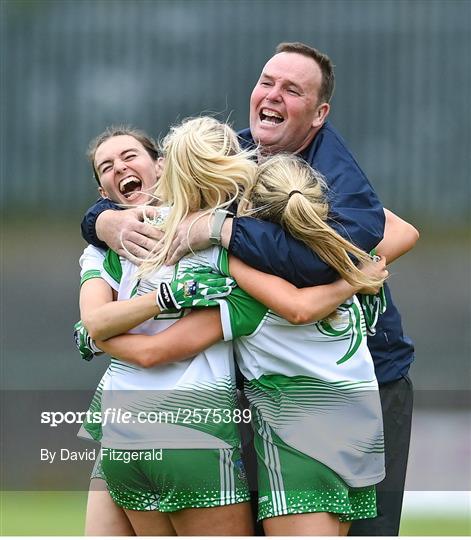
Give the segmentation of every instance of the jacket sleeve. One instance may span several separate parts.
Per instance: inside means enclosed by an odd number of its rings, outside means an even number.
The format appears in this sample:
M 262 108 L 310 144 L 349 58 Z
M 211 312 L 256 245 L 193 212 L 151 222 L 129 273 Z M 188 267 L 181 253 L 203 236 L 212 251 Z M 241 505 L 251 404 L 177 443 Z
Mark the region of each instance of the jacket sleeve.
M 383 238 L 385 218 L 383 208 L 370 183 L 340 138 L 328 130 L 316 137 L 313 156 L 304 156 L 309 163 L 323 174 L 327 182 L 330 207 L 329 224 L 344 237 L 367 252 L 371 251 Z M 235 219 L 229 250 L 234 255 L 250 265 L 262 271 L 282 277 L 299 287 L 331 283 L 338 275 L 304 244 L 293 238 L 279 226 L 252 218 L 244 217 Z
M 81 223 L 81 228 L 82 236 L 86 242 L 95 246 L 96 247 L 104 249 L 108 249 L 108 246 L 97 237 L 95 227 L 97 218 L 103 211 L 111 209 L 114 210 L 120 210 L 121 208 L 110 200 L 108 199 L 99 199 L 92 207 L 88 209 Z
M 229 250 L 232 254 L 251 266 L 264 272 L 282 277 L 298 287 L 304 287 L 313 285 L 330 283 L 338 278 L 337 274 L 303 243 L 290 236 L 281 226 L 249 217 L 234 218 L 233 229 Z

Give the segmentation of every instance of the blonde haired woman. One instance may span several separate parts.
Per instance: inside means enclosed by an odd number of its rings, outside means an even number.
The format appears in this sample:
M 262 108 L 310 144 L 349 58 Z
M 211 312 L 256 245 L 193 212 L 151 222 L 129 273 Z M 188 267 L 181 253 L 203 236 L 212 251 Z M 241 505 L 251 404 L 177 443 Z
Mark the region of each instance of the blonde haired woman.
M 249 380 L 256 381 L 267 374 L 259 372 L 259 378 L 250 372 L 250 366 L 261 365 L 259 357 L 252 363 L 251 341 L 254 336 L 254 324 L 262 330 L 255 333 L 260 337 L 269 330 L 271 344 L 276 334 L 295 342 L 309 342 L 325 356 L 331 351 L 335 365 L 364 366 L 369 378 L 363 391 L 368 392 L 371 421 L 367 431 L 381 443 L 381 420 L 378 414 L 377 388 L 370 356 L 366 348 L 361 316 L 356 299 L 350 300 L 320 328 L 313 325 L 295 326 L 279 317 L 278 313 L 295 322 L 323 319 L 362 287 L 379 287 L 386 274 L 385 269 L 368 261 L 368 256 L 344 240 L 323 224 L 309 236 L 316 239 L 313 246 L 323 252 L 330 262 L 346 279 L 327 286 L 316 287 L 299 291 L 279 278 L 264 275 L 235 260 L 230 263 L 230 270 L 245 288 L 271 308 L 273 312 L 254 301 L 241 291 L 220 302 L 220 314 L 209 314 L 204 327 L 198 326 L 197 334 L 190 333 L 190 316 L 160 334 L 149 336 L 124 335 L 107 339 L 128 330 L 136 324 L 159 312 L 153 291 L 126 302 L 103 305 L 84 316 L 84 321 L 93 338 L 100 340 L 98 345 L 109 353 L 139 365 L 159 365 L 167 362 L 162 343 L 182 345 L 182 335 L 190 338 L 192 348 L 205 348 L 221 337 L 223 328 L 226 339 L 250 334 L 238 341 L 243 344 L 239 349 L 241 368 Z M 239 172 L 253 170 L 245 155 L 234 153 L 234 148 L 226 144 L 227 138 L 211 139 L 224 148 L 223 155 L 208 152 L 210 145 L 204 144 L 206 133 L 198 128 L 212 124 L 206 118 L 186 122 L 174 130 L 166 141 L 164 173 L 156 193 L 163 203 L 174 204 L 177 218 L 172 219 L 173 209 L 170 215 L 163 253 L 146 262 L 140 270 L 142 279 L 138 287 L 138 294 L 155 287 L 161 290 L 162 278 L 168 277 L 168 270 L 162 264 L 176 225 L 191 211 L 220 206 L 235 198 L 238 190 L 247 177 Z M 309 502 L 312 506 L 300 509 L 293 503 L 274 510 L 269 508 L 261 517 L 266 520 L 267 532 L 277 535 L 284 526 L 279 517 L 302 512 L 310 517 L 308 527 L 310 534 L 339 533 L 339 515 L 352 516 L 351 502 L 348 498 L 349 488 L 339 475 L 331 471 L 331 486 L 326 490 L 329 495 L 336 488 L 346 500 L 339 506 Z M 229 274 L 227 254 L 217 247 L 184 260 L 176 271 L 188 271 L 202 265 Z M 294 360 L 283 346 L 269 350 L 270 365 L 264 368 L 272 371 Z M 302 181 L 289 191 L 280 191 L 286 207 L 298 211 L 296 199 L 304 198 Z M 214 185 L 215 174 L 230 173 L 230 162 L 237 163 L 238 181 Z M 284 160 L 265 164 L 267 169 L 281 165 L 291 174 L 302 177 L 291 167 L 295 162 L 289 157 Z M 263 401 L 254 402 L 258 425 L 266 432 L 268 422 L 263 417 Z M 321 368 L 311 357 L 307 362 L 303 349 L 301 365 L 308 370 Z M 369 477 L 373 484 L 381 478 L 381 460 L 375 459 L 374 474 Z M 369 265 L 361 271 L 349 261 L 348 252 Z M 259 172 L 257 185 L 272 190 L 268 183 L 264 185 L 263 165 Z M 244 316 L 244 305 L 252 308 L 250 318 Z M 337 251 L 333 256 L 327 247 L 336 243 Z M 121 275 L 127 274 L 122 261 L 118 261 L 121 265 Z M 213 122 L 211 129 L 221 130 L 220 125 Z M 297 525 L 303 526 L 305 520 L 296 518 Z M 257 186 L 250 193 L 256 200 Z M 302 534 L 301 530 L 291 529 L 291 533 Z M 332 373 L 328 373 L 327 383 L 331 383 Z M 305 180 L 312 179 L 312 175 L 304 175 Z M 132 318 L 132 324 L 126 323 L 127 318 Z M 333 512 L 338 517 L 328 518 Z
M 239 454 L 240 443 L 236 422 L 218 422 L 211 418 L 204 423 L 195 418 L 194 411 L 206 401 L 231 417 L 235 408 L 235 392 L 231 344 L 219 343 L 197 354 L 191 354 L 191 336 L 166 351 L 165 360 L 186 360 L 172 365 L 142 370 L 114 357 L 99 387 L 92 409 L 103 413 L 107 421 L 102 424 L 90 423 L 83 427 L 95 438 L 101 440 L 104 454 L 103 470 L 113 469 L 115 482 L 108 481 L 113 498 L 125 511 L 137 534 L 188 534 L 246 535 L 252 533 L 247 491 Z M 82 257 L 81 315 L 94 335 L 106 338 L 111 331 L 118 333 L 138 325 L 133 331 L 153 334 L 170 326 L 185 314 L 180 304 L 174 304 L 174 310 L 159 308 L 154 304 L 151 309 L 142 303 L 143 297 L 129 300 L 135 293 L 137 267 L 120 259 L 111 251 L 105 255 L 89 246 Z M 144 187 L 152 180 L 157 180 L 152 158 L 134 137 L 112 133 L 100 138 L 93 152 L 93 163 L 101 185 L 107 184 L 107 193 L 119 193 L 131 181 Z M 240 184 L 247 184 L 252 178 L 255 166 L 251 161 L 240 156 L 237 140 L 231 129 L 210 119 L 202 119 L 198 124 L 198 133 L 203 141 L 206 137 L 219 149 L 212 153 L 225 200 L 237 196 Z M 181 418 L 174 423 L 140 423 L 135 414 L 127 425 L 110 421 L 105 412 L 114 409 L 127 412 L 180 414 Z M 112 456 L 140 450 L 141 462 L 125 463 Z M 122 463 L 135 469 L 127 490 L 120 476 Z M 161 462 L 146 463 L 144 451 L 159 450 L 164 454 Z M 161 276 L 168 279 L 186 273 L 179 268 L 162 270 Z M 104 334 L 92 326 L 97 313 L 101 324 L 108 327 Z M 139 315 L 122 313 L 133 301 Z M 175 141 L 186 131 L 184 124 L 174 135 Z M 200 312 L 198 325 L 205 325 L 205 314 Z M 199 202 L 198 209 L 206 204 L 204 195 Z M 142 471 L 146 466 L 154 467 L 144 475 Z M 202 296 L 202 305 L 213 304 Z M 173 300 L 179 295 L 169 289 Z M 218 201 L 209 198 L 211 206 Z

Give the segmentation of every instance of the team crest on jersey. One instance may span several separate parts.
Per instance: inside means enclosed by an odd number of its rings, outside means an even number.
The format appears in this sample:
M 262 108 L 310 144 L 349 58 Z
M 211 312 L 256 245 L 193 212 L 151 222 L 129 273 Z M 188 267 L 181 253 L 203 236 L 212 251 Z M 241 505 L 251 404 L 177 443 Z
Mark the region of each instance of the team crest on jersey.
M 184 296 L 187 297 L 194 296 L 197 294 L 197 290 L 198 286 L 197 282 L 193 280 L 190 280 L 184 283 Z
M 246 480 L 246 473 L 245 468 L 243 462 L 241 458 L 240 458 L 234 462 L 235 469 L 237 470 L 237 475 L 240 480 Z

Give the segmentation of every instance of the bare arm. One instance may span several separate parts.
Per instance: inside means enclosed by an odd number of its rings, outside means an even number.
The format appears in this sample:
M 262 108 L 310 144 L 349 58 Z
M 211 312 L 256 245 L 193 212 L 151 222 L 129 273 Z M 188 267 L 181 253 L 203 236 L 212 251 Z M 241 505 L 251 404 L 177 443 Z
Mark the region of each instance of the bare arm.
M 105 341 L 96 341 L 97 346 L 106 353 L 131 363 L 146 367 L 178 361 L 194 356 L 222 339 L 223 335 L 219 312 L 219 308 L 208 308 L 194 311 L 167 329 L 154 335 L 130 334 L 125 334 L 111 338 Z
M 384 210 L 386 219 L 384 237 L 382 241 L 378 245 L 376 250 L 379 255 L 385 256 L 388 264 L 389 264 L 406 253 L 414 247 L 419 238 L 419 232 L 410 224 L 392 212 L 385 208 Z
M 155 301 L 155 293 L 152 292 L 129 300 L 114 301 L 112 288 L 102 278 L 88 280 L 82 285 L 80 293 L 80 312 L 82 321 L 93 340 L 104 340 L 123 333 L 143 322 L 159 314 L 160 310 Z
M 330 314 L 343 302 L 357 292 L 358 288 L 352 286 L 342 279 L 338 280 L 331 284 L 299 289 L 287 281 L 275 276 L 261 272 L 247 265 L 237 258 L 230 256 L 230 272 L 236 280 L 241 288 L 265 305 L 293 324 L 303 324 L 325 318 Z M 387 277 L 384 258 L 381 263 L 371 263 L 369 270 L 379 277 Z

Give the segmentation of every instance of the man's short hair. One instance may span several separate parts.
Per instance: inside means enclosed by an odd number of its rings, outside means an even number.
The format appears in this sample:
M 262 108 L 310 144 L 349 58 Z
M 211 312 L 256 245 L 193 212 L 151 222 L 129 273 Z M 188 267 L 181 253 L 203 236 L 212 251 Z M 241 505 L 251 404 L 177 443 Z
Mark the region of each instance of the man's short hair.
M 322 74 L 322 80 L 318 98 L 318 103 L 330 102 L 330 100 L 333 94 L 335 84 L 334 67 L 333 63 L 327 55 L 322 53 L 316 49 L 300 42 L 284 42 L 277 45 L 275 53 L 278 54 L 283 52 L 292 53 L 296 53 L 313 59 L 318 65 Z

